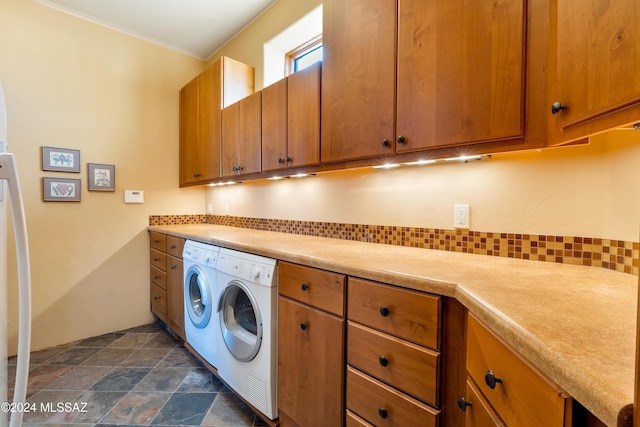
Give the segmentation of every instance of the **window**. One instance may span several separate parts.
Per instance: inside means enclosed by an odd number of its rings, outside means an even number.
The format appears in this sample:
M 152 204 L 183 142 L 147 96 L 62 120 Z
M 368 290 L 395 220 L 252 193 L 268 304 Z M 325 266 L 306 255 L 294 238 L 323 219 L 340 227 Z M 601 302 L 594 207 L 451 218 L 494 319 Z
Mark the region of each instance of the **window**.
M 299 46 L 286 54 L 286 71 L 287 75 L 297 72 L 323 59 L 322 35 L 320 35 Z

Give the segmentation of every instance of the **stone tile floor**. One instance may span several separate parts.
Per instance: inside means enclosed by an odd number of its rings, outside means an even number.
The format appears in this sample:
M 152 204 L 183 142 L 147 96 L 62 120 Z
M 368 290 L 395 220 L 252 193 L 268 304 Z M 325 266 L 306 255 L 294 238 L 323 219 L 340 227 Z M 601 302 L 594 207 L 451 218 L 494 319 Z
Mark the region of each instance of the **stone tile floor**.
M 103 335 L 31 353 L 27 400 L 31 411 L 24 413 L 23 425 L 27 427 L 48 425 L 81 426 L 142 425 L 165 426 L 217 426 L 238 427 L 267 425 L 253 411 L 211 373 L 160 325 L 155 323 L 139 327 Z M 16 358 L 9 358 L 9 378 L 15 378 Z M 12 394 L 13 383 L 9 382 L 9 398 Z

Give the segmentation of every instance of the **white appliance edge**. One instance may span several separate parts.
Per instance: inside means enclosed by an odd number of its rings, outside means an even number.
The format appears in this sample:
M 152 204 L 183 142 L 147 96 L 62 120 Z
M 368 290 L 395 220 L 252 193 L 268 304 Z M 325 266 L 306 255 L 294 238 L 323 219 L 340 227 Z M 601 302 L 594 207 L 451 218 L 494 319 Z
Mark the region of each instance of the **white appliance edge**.
M 23 413 L 21 408 L 25 401 L 29 363 L 31 328 L 31 286 L 30 265 L 25 215 L 17 169 L 14 155 L 6 152 L 8 147 L 7 138 L 7 113 L 3 86 L 0 81 L 0 237 L 0 406 L 0 427 L 10 426 L 15 427 L 22 425 Z M 14 391 L 13 404 L 9 406 L 7 391 L 8 385 L 7 362 L 7 228 L 8 206 L 10 201 L 15 238 L 18 269 L 19 305 L 19 325 L 18 356 Z

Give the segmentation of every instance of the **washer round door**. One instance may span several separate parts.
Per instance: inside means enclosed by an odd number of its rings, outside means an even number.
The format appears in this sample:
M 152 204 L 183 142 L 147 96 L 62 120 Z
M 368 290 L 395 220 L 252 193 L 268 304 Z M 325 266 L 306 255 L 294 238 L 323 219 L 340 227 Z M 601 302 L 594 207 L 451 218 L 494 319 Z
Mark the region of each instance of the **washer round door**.
M 259 308 L 253 295 L 245 284 L 233 279 L 226 287 L 220 296 L 218 303 L 218 308 L 222 338 L 227 348 L 233 357 L 242 362 L 247 362 L 255 358 L 261 346 L 263 334 L 262 321 Z
M 210 320 L 212 312 L 212 298 L 209 284 L 204 272 L 199 266 L 193 265 L 187 271 L 185 278 L 185 309 L 192 324 L 197 328 L 202 328 L 206 327 Z

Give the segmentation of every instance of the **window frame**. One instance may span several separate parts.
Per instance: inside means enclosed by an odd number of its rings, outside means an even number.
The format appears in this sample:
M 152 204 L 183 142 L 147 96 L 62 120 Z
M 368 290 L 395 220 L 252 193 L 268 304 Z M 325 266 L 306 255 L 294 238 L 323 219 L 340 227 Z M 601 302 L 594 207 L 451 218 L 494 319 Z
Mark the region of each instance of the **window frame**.
M 285 54 L 285 75 L 287 76 L 293 74 L 295 71 L 295 64 L 298 59 L 302 57 L 321 46 L 323 41 L 322 34 L 320 34 L 315 37 L 311 39 L 297 47 Z

